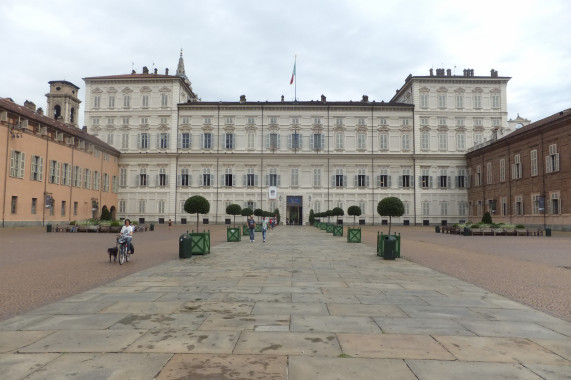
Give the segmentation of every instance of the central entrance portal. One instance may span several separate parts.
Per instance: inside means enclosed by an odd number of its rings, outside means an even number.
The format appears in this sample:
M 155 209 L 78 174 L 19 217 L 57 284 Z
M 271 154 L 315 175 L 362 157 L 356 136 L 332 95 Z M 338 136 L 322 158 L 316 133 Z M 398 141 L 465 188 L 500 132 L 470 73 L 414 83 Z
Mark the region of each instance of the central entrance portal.
M 287 196 L 286 219 L 286 224 L 291 225 L 303 225 L 302 200 L 303 196 Z

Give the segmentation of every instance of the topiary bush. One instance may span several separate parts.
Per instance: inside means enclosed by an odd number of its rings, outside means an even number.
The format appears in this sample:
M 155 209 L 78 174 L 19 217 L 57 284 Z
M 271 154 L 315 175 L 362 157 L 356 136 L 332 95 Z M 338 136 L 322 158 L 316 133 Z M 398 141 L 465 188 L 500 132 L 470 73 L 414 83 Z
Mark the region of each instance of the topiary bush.
M 487 224 L 492 224 L 492 218 L 490 213 L 489 212 L 485 212 L 482 217 L 481 222 Z
M 242 209 L 240 205 L 236 204 L 231 204 L 227 206 L 226 211 L 227 214 L 235 216 L 234 217 L 234 227 L 236 227 L 235 220 L 236 215 L 241 215 L 241 213 Z
M 184 210 L 190 214 L 195 214 L 196 212 L 197 218 L 197 231 L 198 233 L 199 219 L 199 214 L 207 214 L 210 209 L 210 205 L 206 198 L 199 195 L 196 195 L 191 197 L 186 200 L 184 206 Z
M 361 208 L 358 206 L 350 206 L 347 211 L 347 214 L 351 216 L 354 216 L 354 226 L 355 224 L 355 220 L 356 216 L 360 216 L 361 214 Z
M 315 215 L 313 209 L 311 209 L 309 215 L 309 221 L 310 225 L 312 225 L 313 227 L 315 220 Z
M 388 197 L 383 199 L 378 203 L 377 208 L 377 212 L 382 216 L 389 216 L 389 236 L 391 232 L 392 217 L 399 217 L 403 215 L 405 210 L 402 202 L 399 198 L 395 197 Z

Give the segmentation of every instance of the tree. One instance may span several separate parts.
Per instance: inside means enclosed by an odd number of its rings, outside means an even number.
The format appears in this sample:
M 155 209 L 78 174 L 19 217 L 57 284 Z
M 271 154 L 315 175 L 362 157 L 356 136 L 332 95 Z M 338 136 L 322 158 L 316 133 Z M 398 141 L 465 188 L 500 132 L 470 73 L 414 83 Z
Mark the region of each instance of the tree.
M 207 214 L 210 209 L 210 205 L 206 198 L 201 196 L 197 195 L 191 197 L 186 200 L 184 206 L 184 210 L 190 214 L 197 214 L 197 231 L 198 233 L 199 214 Z
M 336 216 L 337 217 L 337 221 L 339 220 L 338 216 L 343 216 L 344 214 L 344 213 L 343 209 L 339 207 L 336 207 L 331 210 L 332 216 Z
M 311 209 L 309 215 L 309 221 L 310 225 L 314 225 L 315 219 L 315 215 L 313 209 Z
M 354 216 L 354 226 L 355 224 L 355 217 L 361 215 L 361 208 L 358 206 L 350 206 L 348 209 L 347 214 L 351 216 Z
M 102 220 L 106 220 L 110 221 L 112 220 L 112 216 L 110 211 L 108 210 L 107 206 L 103 206 L 101 213 L 100 219 Z
M 382 216 L 389 216 L 389 236 L 391 232 L 392 217 L 399 217 L 403 215 L 405 210 L 404 211 L 404 206 L 402 202 L 399 198 L 395 197 L 388 197 L 383 199 L 378 203 L 377 210 L 378 214 Z
M 227 206 L 226 211 L 227 214 L 235 216 L 234 217 L 234 227 L 236 227 L 235 220 L 236 215 L 241 215 L 241 213 L 242 209 L 240 205 L 236 204 L 231 204 Z
M 277 218 L 276 223 L 278 225 L 279 225 L 281 217 L 280 218 L 280 213 L 278 208 L 277 207 L 274 211 L 274 216 Z
M 248 219 L 249 216 L 253 214 L 253 210 L 250 208 L 243 208 L 241 211 L 241 216 L 245 216 Z
M 259 221 L 259 217 L 263 216 L 264 211 L 263 210 L 258 208 L 259 209 L 255 209 L 253 214 L 258 217 L 258 223 Z
M 487 224 L 493 224 L 491 214 L 489 212 L 485 212 L 481 220 L 481 222 Z

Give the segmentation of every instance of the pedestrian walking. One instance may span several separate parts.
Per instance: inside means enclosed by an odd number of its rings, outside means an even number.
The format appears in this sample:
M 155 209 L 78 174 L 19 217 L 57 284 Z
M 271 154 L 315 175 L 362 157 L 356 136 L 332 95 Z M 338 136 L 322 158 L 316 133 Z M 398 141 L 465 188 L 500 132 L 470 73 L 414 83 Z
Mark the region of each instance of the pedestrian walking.
M 266 242 L 266 237 L 268 225 L 268 220 L 265 218 L 267 217 L 262 217 L 262 232 L 263 242 Z
M 172 221 L 170 218 L 168 222 L 169 231 L 171 231 L 172 225 Z
M 254 232 L 256 225 L 254 218 L 254 215 L 251 215 L 247 222 L 248 224 L 249 231 L 250 237 L 250 242 L 254 242 Z

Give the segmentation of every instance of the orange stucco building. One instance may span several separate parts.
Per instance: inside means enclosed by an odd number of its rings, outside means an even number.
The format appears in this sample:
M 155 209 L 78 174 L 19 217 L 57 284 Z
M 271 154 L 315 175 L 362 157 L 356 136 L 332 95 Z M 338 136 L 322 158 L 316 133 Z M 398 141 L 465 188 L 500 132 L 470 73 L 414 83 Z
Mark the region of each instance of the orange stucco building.
M 27 101 L 24 106 L 18 105 L 8 98 L 0 98 L 0 214 L 2 227 L 33 225 L 73 221 L 100 217 L 102 211 L 105 207 L 115 218 L 117 203 L 118 161 L 120 152 L 76 126 L 74 119 L 66 119 L 66 115 L 58 115 L 57 120 L 44 115 L 41 109 L 36 110 L 35 104 Z M 78 89 L 72 83 L 61 81 L 57 87 L 62 90 Z M 73 112 L 78 113 L 79 102 L 77 98 Z M 50 89 L 50 95 L 59 90 Z M 69 93 L 64 96 L 69 99 Z

